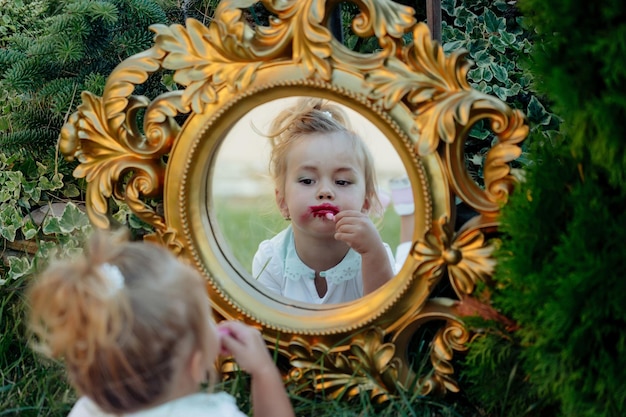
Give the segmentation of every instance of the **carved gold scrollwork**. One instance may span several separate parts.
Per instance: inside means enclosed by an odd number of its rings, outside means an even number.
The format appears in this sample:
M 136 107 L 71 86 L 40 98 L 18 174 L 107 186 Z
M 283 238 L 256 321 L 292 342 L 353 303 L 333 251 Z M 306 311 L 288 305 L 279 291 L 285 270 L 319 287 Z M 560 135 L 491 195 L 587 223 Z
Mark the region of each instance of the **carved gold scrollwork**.
M 459 386 L 457 382 L 454 378 L 454 368 L 452 362 L 455 351 L 464 351 L 467 349 L 466 344 L 470 338 L 470 332 L 458 321 L 448 320 L 444 326 L 438 331 L 433 340 L 430 357 L 433 367 L 433 371 L 427 376 L 420 379 L 419 385 L 423 393 L 427 393 L 436 392 L 443 395 L 446 391 L 459 392 Z
M 181 241 L 177 231 L 170 228 L 168 228 L 164 231 L 157 229 L 156 232 L 145 236 L 144 240 L 153 242 L 161 245 L 165 247 L 173 253 L 179 256 L 184 254 L 185 247 Z
M 120 118 L 110 119 L 105 116 L 103 100 L 88 93 L 83 93 L 83 102 L 76 113 L 72 115 L 63 129 L 60 147 L 62 152 L 70 158 L 77 158 L 81 164 L 74 170 L 74 175 L 79 178 L 85 178 L 87 182 L 87 211 L 92 222 L 98 227 L 107 228 L 109 224 L 107 198 L 112 197 L 125 201 L 133 212 L 144 221 L 160 229 L 166 228 L 163 218 L 150 207 L 141 201 L 140 197 L 150 197 L 159 196 L 162 192 L 165 166 L 159 158 L 168 151 L 173 139 L 173 133 L 163 133 L 167 139 L 153 142 L 138 134 L 119 123 Z M 128 113 L 133 114 L 138 107 L 146 104 L 141 99 L 128 100 Z M 127 180 L 125 190 L 120 181 L 127 172 L 132 172 L 132 177 Z
M 219 25 L 212 25 L 209 29 L 196 20 L 189 20 L 186 28 L 180 25 L 167 26 L 163 25 L 154 25 L 150 28 L 156 33 L 155 40 L 157 45 L 165 54 L 162 64 L 163 68 L 174 71 L 173 80 L 184 87 L 181 98 L 181 105 L 185 108 L 190 108 L 195 113 L 202 113 L 206 104 L 214 103 L 217 99 L 218 90 L 225 85 L 234 90 L 241 90 L 248 86 L 255 70 L 260 66 L 262 62 L 251 61 L 253 57 L 242 48 L 228 48 L 230 41 L 237 45 L 237 36 L 244 36 L 238 29 L 242 23 L 227 21 Z M 233 29 L 233 33 L 221 33 Z
M 261 328 L 269 346 L 290 363 L 285 375 L 297 392 L 320 392 L 334 398 L 351 397 L 365 391 L 375 402 L 384 402 L 400 390 L 413 389 L 424 394 L 459 390 L 454 377 L 453 354 L 464 350 L 469 336 L 453 307 L 473 294 L 478 282 L 488 280 L 494 271 L 493 246 L 485 237 L 498 226 L 498 213 L 516 184 L 509 165 L 522 153 L 519 144 L 529 132 L 524 115 L 496 98 L 473 89 L 466 79 L 471 63 L 463 50 L 446 55 L 423 23 L 416 23 L 412 9 L 389 0 L 354 0 L 360 11 L 351 24 L 356 36 L 377 38 L 380 49 L 367 55 L 351 51 L 332 38 L 329 26 L 330 12 L 342 2 L 338 0 L 262 0 L 271 15 L 268 26 L 249 26 L 243 11 L 257 2 L 252 0 L 222 0 L 209 26 L 190 19 L 184 25 L 154 25 L 155 46 L 123 61 L 108 77 L 102 97 L 83 91 L 82 103 L 61 130 L 60 149 L 67 158 L 80 161 L 73 174 L 87 181 L 87 211 L 95 227 L 109 228 L 110 198 L 124 201 L 134 214 L 155 229 L 150 238 L 194 264 L 206 278 L 210 297 L 221 319 L 242 319 Z M 399 153 L 411 181 L 417 212 L 411 254 L 399 274 L 381 289 L 354 302 L 330 306 L 300 306 L 263 294 L 252 277 L 242 276 L 214 236 L 210 188 L 211 168 L 222 139 L 245 112 L 238 110 L 289 96 L 314 96 L 338 102 L 372 120 Z M 486 119 L 496 139 L 485 157 L 483 184 L 477 184 L 465 168 L 464 143 L 473 125 Z M 442 324 L 431 343 L 429 375 L 417 375 L 405 355 L 412 337 L 426 322 Z M 170 71 L 179 88 L 149 99 L 132 93 L 158 71 Z M 455 232 L 455 196 L 479 214 Z M 435 286 L 448 278 L 457 298 L 432 298 Z M 230 373 L 236 368 L 227 360 L 222 369 Z M 187 119 L 181 127 L 176 120 L 183 114 Z
M 483 234 L 478 230 L 463 231 L 459 233 L 454 233 L 452 226 L 445 217 L 441 217 L 423 239 L 417 241 L 414 245 L 411 254 L 418 262 L 416 274 L 429 280 L 434 285 L 447 273 L 454 289 L 458 296 L 472 293 L 477 282 L 484 281 L 492 275 L 495 264 L 495 260 L 491 257 L 494 247 L 490 244 L 486 243 Z
M 446 57 L 438 43 L 430 39 L 430 34 L 425 24 L 417 24 L 413 31 L 413 43 L 404 48 L 400 58 L 389 58 L 389 62 L 383 67 L 372 71 L 368 78 L 375 87 L 370 94 L 371 99 L 379 103 L 388 110 L 401 101 L 414 113 L 414 123 L 409 131 L 415 139 L 415 148 L 418 155 L 426 156 L 436 151 L 442 141 L 445 146 L 445 161 L 450 182 L 457 195 L 481 212 L 495 213 L 506 202 L 515 182 L 510 173 L 509 163 L 521 155 L 521 150 L 518 145 L 528 134 L 528 127 L 522 112 L 514 110 L 498 99 L 473 89 L 467 81 L 467 73 L 472 63 L 467 60 L 465 51 L 457 51 Z M 485 190 L 479 189 L 466 172 L 463 150 L 464 137 L 475 122 L 481 119 L 490 119 L 492 129 L 500 141 L 487 153 L 484 170 Z
M 395 52 L 395 46 L 400 45 L 401 39 L 406 32 L 412 27 L 415 22 L 414 14 L 412 9 L 406 6 L 392 2 L 381 2 L 374 0 L 365 0 L 355 3 L 359 4 L 361 12 L 352 22 L 352 28 L 355 34 L 361 37 L 375 36 L 378 40 L 383 52 L 378 54 L 389 56 Z M 328 3 L 335 4 L 340 2 L 330 2 Z
M 497 140 L 486 154 L 483 169 L 483 187 L 479 187 L 469 175 L 465 166 L 463 140 L 446 145 L 443 156 L 452 188 L 461 199 L 469 204 L 478 212 L 491 217 L 498 214 L 502 205 L 507 202 L 517 180 L 511 173 L 510 163 L 521 155 L 519 144 L 528 134 L 528 127 L 524 115 L 518 110 L 513 110 L 493 97 L 485 96 L 476 101 L 468 124 L 462 128 L 459 137 L 464 139 L 472 125 L 478 120 L 483 119 L 489 120 L 491 128 L 496 136 Z
M 384 108 L 389 109 L 401 101 L 414 112 L 415 117 L 411 132 L 417 140 L 415 145 L 419 155 L 427 155 L 435 151 L 440 139 L 448 143 L 453 142 L 456 136 L 455 125 L 467 122 L 469 111 L 478 93 L 468 85 L 466 77 L 469 66 L 464 52 L 453 53 L 450 57 L 446 57 L 437 42 L 431 40 L 427 26 L 419 22 L 413 31 L 413 43 L 404 48 L 400 58 L 390 58 L 386 67 L 373 71 L 370 76 L 371 82 L 376 86 L 371 95 L 372 99 L 381 101 Z
M 349 343 L 343 343 L 338 347 L 329 347 L 324 344 L 312 344 L 306 339 L 296 337 L 291 342 L 289 347 L 290 355 L 290 362 L 293 367 L 290 373 L 291 380 L 297 386 L 301 386 L 303 391 L 312 390 L 323 392 L 333 398 L 346 396 L 351 397 L 363 392 L 368 392 L 375 402 L 385 402 L 391 393 L 395 393 L 400 383 L 398 379 L 398 370 L 401 365 L 399 360 L 395 355 L 395 344 L 383 342 L 383 334 L 380 328 L 370 328 L 361 334 L 357 334 Z

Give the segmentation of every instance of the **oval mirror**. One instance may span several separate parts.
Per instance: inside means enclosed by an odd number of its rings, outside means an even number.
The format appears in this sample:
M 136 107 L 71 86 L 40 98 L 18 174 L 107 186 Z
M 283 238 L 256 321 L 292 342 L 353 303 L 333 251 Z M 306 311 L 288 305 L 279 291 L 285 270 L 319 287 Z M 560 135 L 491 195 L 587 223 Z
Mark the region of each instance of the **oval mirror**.
M 428 292 L 418 284 L 412 285 L 414 260 L 408 259 L 405 273 L 397 276 L 377 291 L 359 300 L 337 304 L 315 304 L 298 302 L 269 292 L 252 277 L 249 268 L 251 256 L 264 236 L 246 235 L 247 231 L 220 221 L 229 214 L 222 210 L 227 201 L 232 201 L 232 195 L 222 199 L 217 198 L 226 177 L 234 173 L 253 169 L 253 163 L 242 169 L 242 149 L 249 150 L 256 149 L 247 143 L 252 140 L 260 141 L 261 145 L 252 157 L 259 165 L 259 169 L 267 169 L 267 138 L 250 134 L 254 129 L 261 130 L 263 121 L 258 114 L 276 114 L 277 108 L 303 95 L 302 88 L 306 89 L 308 97 L 323 98 L 343 107 L 362 127 L 369 128 L 379 136 L 369 135 L 368 141 L 379 158 L 392 158 L 397 165 L 388 172 L 403 174 L 410 180 L 415 204 L 414 226 L 416 235 L 423 235 L 430 220 L 432 203 L 422 162 L 417 159 L 406 136 L 386 113 L 337 89 L 302 85 L 298 80 L 291 83 L 268 84 L 245 96 L 235 97 L 217 115 L 213 112 L 193 116 L 184 127 L 169 158 L 165 193 L 166 213 L 179 212 L 167 222 L 183 229 L 190 242 L 189 249 L 198 267 L 224 300 L 228 309 L 223 315 L 240 315 L 270 325 L 279 332 L 338 334 L 371 322 L 389 309 L 408 289 L 422 295 L 412 302 L 423 303 Z M 265 183 L 264 201 L 253 207 L 268 216 L 272 213 L 273 189 L 265 174 L 258 175 Z M 276 229 L 271 230 L 271 224 L 254 213 L 258 227 L 267 237 L 284 225 L 284 219 L 274 217 Z M 238 150 L 239 154 L 235 165 L 229 164 L 226 155 Z M 182 196 L 182 200 L 167 199 L 170 189 Z M 259 124 L 253 129 L 249 123 L 257 119 Z M 247 253 L 234 254 L 248 245 Z M 246 206 L 238 204 L 240 211 Z
M 258 327 L 283 367 L 285 379 L 302 392 L 315 392 L 334 397 L 350 397 L 365 391 L 381 402 L 404 387 L 419 387 L 423 394 L 458 390 L 451 358 L 462 349 L 470 337 L 456 306 L 472 294 L 478 282 L 489 280 L 494 267 L 490 237 L 497 229 L 499 212 L 516 182 L 509 165 L 521 152 L 519 144 L 529 132 L 523 115 L 496 98 L 472 89 L 465 78 L 470 65 L 461 50 L 446 56 L 423 23 L 415 23 L 413 9 L 388 0 L 355 1 L 362 12 L 351 22 L 354 35 L 377 39 L 380 49 L 367 55 L 349 50 L 330 35 L 329 17 L 340 1 L 261 1 L 272 16 L 268 26 L 252 26 L 237 2 L 222 1 L 208 27 L 190 18 L 185 26 L 153 25 L 155 46 L 125 60 L 110 74 L 101 97 L 83 91 L 81 104 L 62 129 L 60 147 L 65 156 L 80 161 L 73 175 L 87 179 L 87 212 L 95 227 L 110 228 L 109 199 L 125 202 L 134 214 L 154 229 L 146 238 L 158 242 L 195 266 L 206 277 L 208 293 L 218 319 L 240 319 Z M 268 118 L 286 103 L 301 97 L 316 97 L 343 107 L 374 156 L 381 194 L 392 177 L 408 177 L 415 208 L 410 229 L 400 228 L 389 207 L 378 228 L 388 243 L 396 247 L 400 229 L 411 238 L 410 251 L 393 278 L 373 292 L 351 301 L 331 304 L 304 303 L 270 293 L 253 278 L 249 261 L 259 243 L 286 226 L 274 203 L 273 185 L 267 175 L 268 141 L 254 131 L 264 132 Z M 463 151 L 465 140 L 474 125 L 487 122 L 496 138 L 486 156 L 482 181 L 477 185 L 468 172 Z M 171 74 L 179 88 L 153 98 L 132 95 L 136 87 L 160 72 Z M 417 359 L 409 354 L 415 338 L 428 332 L 432 336 L 418 343 L 432 347 L 428 353 L 418 348 L 418 354 L 428 355 L 429 368 L 412 368 Z M 455 200 L 460 200 L 478 214 L 455 230 Z
M 260 243 L 275 236 L 289 224 L 280 214 L 275 202 L 275 184 L 269 173 L 269 162 L 272 145 L 270 139 L 262 133 L 268 132 L 274 116 L 279 112 L 292 106 L 303 97 L 289 97 L 268 102 L 254 108 L 235 124 L 219 146 L 213 170 L 213 178 L 208 181 L 207 207 L 212 207 L 215 213 L 207 213 L 208 217 L 214 216 L 216 220 L 214 230 L 206 231 L 214 235 L 222 251 L 240 274 L 253 283 L 259 278 L 252 275 L 252 261 Z M 401 219 L 392 205 L 392 185 L 409 176 L 399 155 L 390 142 L 375 125 L 352 109 L 330 101 L 330 105 L 339 105 L 349 116 L 350 126 L 365 143 L 374 159 L 377 188 L 384 212 L 370 215 L 383 240 L 392 248 L 397 248 L 401 240 Z M 396 259 L 401 266 L 403 260 Z M 410 243 L 412 236 L 407 236 Z

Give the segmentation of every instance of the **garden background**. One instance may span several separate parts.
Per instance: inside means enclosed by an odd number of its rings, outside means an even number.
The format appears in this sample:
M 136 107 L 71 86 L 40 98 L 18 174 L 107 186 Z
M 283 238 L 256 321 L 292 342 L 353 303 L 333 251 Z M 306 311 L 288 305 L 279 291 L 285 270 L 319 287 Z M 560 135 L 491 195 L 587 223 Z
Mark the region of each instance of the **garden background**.
M 298 415 L 483 416 L 626 416 L 626 304 L 622 299 L 626 293 L 626 128 L 626 4 L 621 0 L 594 2 L 579 0 L 442 0 L 442 44 L 446 52 L 465 47 L 474 66 L 467 76 L 473 87 L 496 96 L 526 113 L 532 130 L 516 167 L 524 170 L 526 176 L 503 211 L 495 282 L 485 283 L 475 296 L 515 322 L 515 326 L 504 328 L 497 322 L 466 318 L 476 335 L 467 354 L 457 359 L 462 392 L 442 398 L 421 397 L 411 390 L 381 407 L 370 404 L 366 396 L 350 402 L 291 396 Z M 183 23 L 189 16 L 209 24 L 217 1 L 133 0 L 0 0 L 0 315 L 0 416 L 64 416 L 75 400 L 59 364 L 43 360 L 28 348 L 25 330 L 23 290 L 53 251 L 75 252 L 91 228 L 82 210 L 85 184 L 71 176 L 74 165 L 59 157 L 56 143 L 65 118 L 76 110 L 83 89 L 101 95 L 107 75 L 125 58 L 152 46 L 152 34 L 147 28 L 152 23 Z M 483 126 L 475 126 L 465 148 L 468 167 L 479 182 L 484 155 L 493 135 Z M 352 35 L 347 24 L 358 7 L 346 1 L 342 6 L 343 42 L 353 50 L 370 51 L 377 46 Z M 118 222 L 129 227 L 137 240 L 147 231 L 123 204 L 116 204 L 111 213 Z M 177 86 L 166 73 L 150 79 L 137 93 L 152 97 Z M 220 387 L 233 393 L 248 413 L 247 379 L 243 374 Z M 268 15 L 259 4 L 248 8 L 251 24 L 263 24 Z M 425 5 L 420 1 L 399 1 L 415 8 L 418 20 L 425 20 Z

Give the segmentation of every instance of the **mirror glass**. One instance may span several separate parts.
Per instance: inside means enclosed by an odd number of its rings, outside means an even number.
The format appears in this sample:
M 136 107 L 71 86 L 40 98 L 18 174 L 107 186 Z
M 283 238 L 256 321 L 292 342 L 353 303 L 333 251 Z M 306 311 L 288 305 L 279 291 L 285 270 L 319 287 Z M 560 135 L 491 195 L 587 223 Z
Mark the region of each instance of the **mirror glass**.
M 213 217 L 217 219 L 216 236 L 222 251 L 236 270 L 249 281 L 255 279 L 252 275 L 252 260 L 260 242 L 271 238 L 288 226 L 289 222 L 282 217 L 275 201 L 275 187 L 269 172 L 271 142 L 263 133 L 268 131 L 272 120 L 283 108 L 293 105 L 299 97 L 289 97 L 266 102 L 247 113 L 232 127 L 220 145 L 213 164 L 212 177 L 207 194 Z M 407 172 L 397 152 L 391 143 L 376 126 L 359 113 L 339 103 L 331 102 L 341 107 L 348 114 L 352 129 L 364 140 L 374 159 L 379 197 L 385 209 L 383 217 L 373 217 L 372 221 L 376 224 L 383 240 L 389 245 L 394 255 L 400 240 L 400 218 L 393 206 L 390 183 L 394 180 L 407 178 Z

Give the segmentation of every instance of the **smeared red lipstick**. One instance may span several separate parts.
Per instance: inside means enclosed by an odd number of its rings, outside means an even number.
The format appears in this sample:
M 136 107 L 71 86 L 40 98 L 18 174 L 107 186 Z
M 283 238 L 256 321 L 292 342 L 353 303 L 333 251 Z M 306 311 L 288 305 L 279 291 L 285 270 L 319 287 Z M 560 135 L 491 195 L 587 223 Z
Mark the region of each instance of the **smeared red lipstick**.
M 340 211 L 338 207 L 327 203 L 323 204 L 309 207 L 311 214 L 315 217 L 323 217 L 327 219 L 332 220 L 336 214 Z

